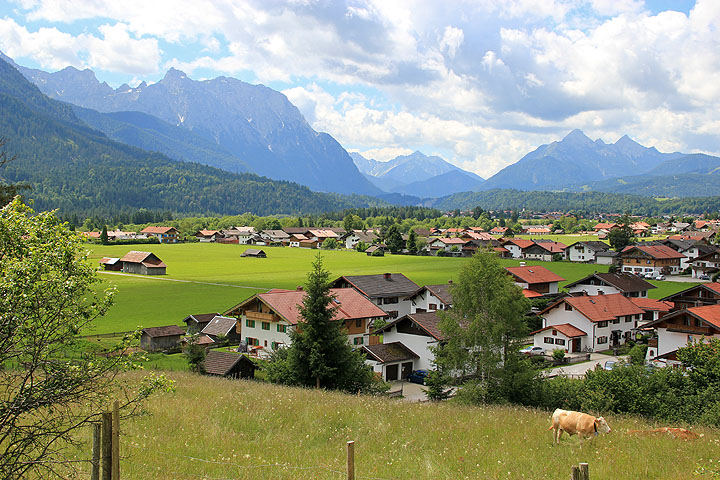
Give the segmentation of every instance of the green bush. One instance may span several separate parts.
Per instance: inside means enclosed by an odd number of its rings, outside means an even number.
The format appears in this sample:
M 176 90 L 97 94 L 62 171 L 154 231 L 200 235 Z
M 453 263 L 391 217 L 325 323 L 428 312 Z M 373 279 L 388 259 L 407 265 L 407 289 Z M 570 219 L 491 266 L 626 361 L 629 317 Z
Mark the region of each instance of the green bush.
M 552 357 L 556 362 L 560 363 L 564 360 L 565 356 L 566 353 L 564 349 L 554 349 L 552 353 Z
M 648 346 L 641 344 L 637 344 L 631 348 L 629 352 L 630 360 L 633 365 L 643 365 L 645 362 L 646 353 Z

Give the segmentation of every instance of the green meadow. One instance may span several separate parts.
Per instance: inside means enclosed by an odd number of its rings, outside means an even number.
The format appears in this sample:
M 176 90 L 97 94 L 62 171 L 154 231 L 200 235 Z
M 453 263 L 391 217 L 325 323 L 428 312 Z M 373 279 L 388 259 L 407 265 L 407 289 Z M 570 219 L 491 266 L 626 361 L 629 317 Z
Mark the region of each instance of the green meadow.
M 384 480 L 419 479 L 518 479 L 537 480 L 570 478 L 571 466 L 587 461 L 593 480 L 719 478 L 718 452 L 720 448 L 718 429 L 692 428 L 699 438 L 684 441 L 666 434 L 653 435 L 648 431 L 661 425 L 631 417 L 606 415 L 613 432 L 582 442 L 565 434 L 559 446 L 552 443 L 549 412 L 534 409 L 501 406 L 471 407 L 452 403 L 409 403 L 398 400 L 278 386 L 255 381 L 229 380 L 170 371 L 167 376 L 176 380 L 176 391 L 151 397 L 146 404 L 149 415 L 121 421 L 121 477 L 130 480 L 257 479 L 345 479 L 346 441 L 355 441 L 355 478 Z M 69 458 L 83 461 L 90 456 L 89 428 L 83 444 Z M 89 478 L 88 465 L 80 462 L 77 479 Z M 136 371 L 130 378 L 139 378 Z
M 103 257 L 121 257 L 131 250 L 152 251 L 167 264 L 167 276 L 140 276 L 109 272 L 100 273 L 103 288 L 114 287 L 116 291 L 115 303 L 106 316 L 96 321 L 93 329 L 83 332 L 87 335 L 129 331 L 137 328 L 181 323 L 188 314 L 223 312 L 252 295 L 273 288 L 293 289 L 305 283 L 306 275 L 318 251 L 314 250 L 282 247 L 263 247 L 269 257 L 264 259 L 239 257 L 247 246 L 206 243 L 189 243 L 173 245 L 126 245 L 118 246 L 88 245 L 92 261 L 96 262 Z M 419 285 L 445 283 L 455 279 L 465 259 L 460 258 L 389 255 L 382 257 L 372 257 L 353 251 L 321 251 L 325 267 L 333 277 L 344 275 L 376 274 L 388 272 L 403 273 Z M 561 286 L 596 271 L 607 271 L 607 266 L 580 264 L 565 262 L 525 262 L 529 265 L 542 265 L 566 279 Z M 653 298 L 658 298 L 690 286 L 690 284 L 669 282 L 652 282 L 662 288 L 650 291 Z M 510 266 L 520 265 L 518 260 L 502 260 L 503 265 Z

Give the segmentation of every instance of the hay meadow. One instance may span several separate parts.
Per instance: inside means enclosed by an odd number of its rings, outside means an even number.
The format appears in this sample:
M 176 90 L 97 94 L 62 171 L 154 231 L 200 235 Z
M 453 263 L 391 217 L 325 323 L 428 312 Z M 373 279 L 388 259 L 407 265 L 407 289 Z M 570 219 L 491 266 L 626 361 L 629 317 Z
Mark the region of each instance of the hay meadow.
M 121 257 L 131 250 L 152 251 L 168 265 L 166 276 L 139 276 L 110 272 L 101 273 L 102 284 L 99 288 L 116 287 L 115 304 L 105 316 L 97 321 L 92 329 L 82 333 L 87 335 L 129 331 L 141 327 L 181 324 L 183 319 L 190 314 L 217 312 L 221 313 L 252 295 L 273 288 L 294 288 L 303 284 L 317 250 L 282 247 L 261 247 L 269 254 L 267 259 L 239 257 L 247 246 L 207 243 L 190 243 L 171 245 L 88 245 L 91 261 L 96 262 L 103 257 Z M 420 285 L 445 283 L 456 278 L 465 259 L 427 256 L 387 255 L 383 257 L 369 257 L 356 251 L 322 251 L 325 267 L 333 277 L 343 275 L 376 274 L 387 272 L 402 273 Z M 580 264 L 565 262 L 526 262 L 545 266 L 570 282 L 596 271 L 607 271 L 608 266 Z M 654 282 L 659 288 L 650 292 L 651 297 L 658 298 L 690 286 L 690 283 Z M 520 263 L 516 260 L 501 260 L 506 266 L 514 266 Z
M 254 381 L 228 380 L 177 372 L 167 374 L 176 381 L 176 392 L 157 395 L 147 402 L 147 416 L 122 421 L 121 478 L 141 480 L 244 479 L 345 479 L 345 442 L 355 440 L 356 479 L 568 479 L 572 464 L 588 461 L 592 480 L 717 478 L 720 473 L 720 435 L 717 430 L 698 428 L 692 430 L 702 436 L 695 440 L 680 440 L 672 437 L 628 433 L 634 430 L 647 430 L 658 426 L 638 419 L 618 416 L 606 417 L 614 431 L 581 444 L 577 437 L 565 437 L 560 445 L 552 445 L 549 412 L 513 407 L 470 407 L 452 403 L 408 403 L 398 400 L 276 386 Z M 74 458 L 85 459 L 90 451 L 88 436 Z M 76 478 L 88 478 L 84 466 Z

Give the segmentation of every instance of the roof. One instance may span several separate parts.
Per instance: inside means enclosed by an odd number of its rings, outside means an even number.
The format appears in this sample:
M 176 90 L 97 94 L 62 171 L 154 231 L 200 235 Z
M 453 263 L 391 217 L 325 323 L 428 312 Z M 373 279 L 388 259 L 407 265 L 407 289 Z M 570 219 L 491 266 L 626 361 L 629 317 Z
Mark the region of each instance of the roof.
M 339 236 L 335 231 L 328 229 L 309 229 L 308 231 L 312 236 L 320 238 L 339 238 Z
M 183 322 L 188 323 L 189 320 L 192 319 L 199 323 L 207 323 L 215 317 L 221 315 L 218 313 L 209 313 L 205 314 L 192 314 L 183 319 Z
M 123 262 L 134 263 L 140 263 L 148 267 L 154 267 L 159 268 L 167 266 L 156 256 L 152 252 L 130 251 L 124 256 L 119 260 Z
M 104 257 L 98 262 L 101 264 L 113 265 L 117 263 L 120 259 L 118 258 Z
M 529 247 L 527 247 L 527 250 L 530 250 L 531 248 L 538 247 L 550 253 L 563 253 L 567 247 L 565 244 L 558 242 L 549 241 L 551 242 L 537 242 Z
M 216 234 L 221 233 L 217 230 L 204 230 L 200 229 L 196 235 L 207 236 L 212 236 Z
M 527 233 L 550 233 L 550 229 L 546 227 L 532 227 L 527 229 Z
M 700 319 L 711 325 L 720 331 L 720 305 L 714 304 L 716 305 L 709 305 L 689 308 L 673 312 L 645 325 L 646 327 L 655 325 L 674 317 L 679 316 L 683 314 L 688 313 L 695 317 Z
M 674 306 L 673 302 L 668 302 L 654 299 L 639 297 L 630 297 L 629 299 L 637 306 L 642 309 L 646 311 L 650 311 L 669 312 Z
M 444 237 L 440 237 L 440 238 L 435 239 L 440 241 L 445 244 L 454 245 L 464 245 L 468 241 L 463 239 L 455 237 L 450 238 Z
M 329 291 L 335 297 L 332 306 L 337 308 L 333 320 L 346 320 L 379 317 L 385 317 L 389 315 L 372 302 L 352 288 L 334 288 Z M 243 302 L 239 306 L 249 303 L 252 299 L 257 298 L 269 307 L 276 313 L 292 325 L 296 325 L 301 319 L 299 308 L 307 292 L 300 290 L 282 290 L 276 289 L 265 293 L 257 294 Z
M 602 222 L 595 225 L 594 229 L 597 230 L 603 229 L 608 230 L 618 226 L 616 223 L 604 223 Z
M 164 234 L 169 232 L 172 230 L 176 230 L 175 227 L 153 226 L 149 226 L 142 230 L 141 233 L 152 234 Z
M 541 266 L 520 266 L 518 267 L 505 267 L 506 270 L 512 275 L 524 283 L 532 284 L 554 282 L 564 281 L 565 279 L 545 268 Z
M 153 327 L 149 327 L 142 330 L 143 333 L 153 338 L 163 337 L 184 335 L 185 331 L 180 327 L 176 325 L 168 325 L 170 326 Z
M 561 302 L 557 302 L 549 306 L 540 313 L 543 314 L 561 303 L 568 303 L 588 319 L 595 322 L 612 320 L 621 316 L 643 314 L 645 312 L 626 297 L 621 294 L 611 294 L 609 295 L 581 296 L 577 297 L 564 297 Z
M 608 244 L 604 242 L 598 241 L 592 240 L 594 241 L 579 241 L 572 244 L 567 247 L 570 248 L 576 245 L 580 244 L 595 252 L 599 252 L 606 251 L 610 248 Z
M 247 248 L 241 255 L 241 257 L 256 256 L 264 256 L 266 255 L 264 251 L 259 249 Z
M 236 323 L 236 319 L 228 317 L 220 316 L 216 316 L 202 329 L 201 333 L 208 335 L 226 335 L 235 327 Z
M 502 245 L 510 244 L 510 243 L 515 245 L 522 249 L 524 249 L 535 244 L 534 240 L 529 240 L 517 238 L 511 238 L 502 243 L 504 244 Z
M 247 362 L 255 366 L 253 362 L 242 355 L 233 353 L 214 350 L 209 350 L 203 363 L 205 372 L 209 374 L 218 375 L 225 375 L 229 373 L 236 364 L 242 361 Z
M 427 285 L 423 287 L 416 293 L 420 293 L 424 289 L 430 291 L 434 296 L 438 298 L 444 303 L 449 305 L 453 303 L 453 298 L 450 289 L 452 284 L 439 284 L 437 285 Z
M 369 298 L 379 297 L 408 296 L 417 291 L 420 287 L 404 275 L 400 273 L 390 273 L 386 274 L 344 276 L 340 277 L 333 282 L 333 285 L 338 285 L 344 280 Z
M 684 258 L 686 256 L 669 247 L 664 245 L 636 245 L 627 247 L 621 252 L 624 254 L 629 253 L 636 249 L 641 251 L 655 259 L 663 259 Z
M 523 295 L 527 298 L 532 298 L 543 297 L 544 295 L 540 293 L 527 289 L 523 289 L 522 291 Z
M 437 312 L 424 312 L 422 313 L 409 314 L 395 320 L 376 330 L 374 333 L 378 333 L 387 331 L 395 325 L 405 320 L 409 320 L 415 324 L 418 328 L 422 330 L 430 336 L 439 341 L 443 340 L 445 337 L 439 328 L 440 318 L 437 314 Z
M 283 230 L 262 230 L 262 233 L 271 237 L 282 238 L 289 238 L 291 234 L 289 234 Z
M 534 335 L 541 332 L 546 330 L 553 329 L 558 331 L 567 337 L 570 338 L 585 336 L 588 335 L 584 331 L 570 324 L 566 323 L 564 324 L 554 325 L 548 326 L 538 330 L 531 332 L 530 335 Z
M 586 284 L 589 280 L 594 278 L 599 280 L 616 288 L 622 292 L 633 292 L 646 291 L 657 287 L 636 275 L 628 273 L 621 273 L 597 273 L 591 274 L 579 280 L 566 285 L 565 286 L 566 289 L 578 285 Z
M 382 363 L 395 362 L 418 358 L 420 357 L 399 341 L 386 344 L 381 344 L 365 346 L 361 349 L 372 359 Z
M 720 283 L 716 282 L 708 282 L 694 285 L 681 291 L 667 296 L 661 299 L 663 301 L 667 300 L 671 300 L 677 297 L 681 297 L 687 292 L 697 288 L 707 289 L 717 294 L 720 294 Z

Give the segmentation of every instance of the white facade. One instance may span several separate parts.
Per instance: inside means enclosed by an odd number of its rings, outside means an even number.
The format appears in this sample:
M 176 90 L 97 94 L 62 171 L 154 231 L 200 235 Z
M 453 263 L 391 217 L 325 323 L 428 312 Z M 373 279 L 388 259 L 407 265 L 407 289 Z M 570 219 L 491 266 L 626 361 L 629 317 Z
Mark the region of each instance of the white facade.
M 558 307 L 554 308 L 546 313 L 543 320 L 543 327 L 568 323 L 585 332 L 588 336 L 582 337 L 581 344 L 583 351 L 586 347 L 592 351 L 598 351 L 610 348 L 610 341 L 612 332 L 616 330 L 620 330 L 619 343 L 625 343 L 626 339 L 630 338 L 632 330 L 637 326 L 637 322 L 641 319 L 641 315 L 624 316 L 610 321 L 596 322 L 591 321 L 575 309 L 570 310 L 566 310 L 567 304 L 561 303 Z
M 503 245 L 503 247 L 507 249 L 510 253 L 513 259 L 514 258 L 522 258 L 522 249 L 518 246 L 512 243 L 508 243 Z
M 570 247 L 565 250 L 565 256 L 566 260 L 573 262 L 596 262 L 595 251 L 590 248 L 585 244 L 578 243 Z
M 533 345 L 545 349 L 545 355 L 552 355 L 553 350 L 562 349 L 567 353 L 568 353 L 571 346 L 572 338 L 566 336 L 558 330 L 549 329 L 536 333 L 533 337 Z M 589 346 L 588 343 L 588 336 L 586 335 L 578 338 L 580 339 L 580 351 Z
M 390 315 L 390 319 L 396 319 L 411 313 L 413 308 L 412 301 L 409 299 L 405 299 L 402 297 L 382 297 L 380 298 L 375 298 L 371 299 L 377 306 Z
M 445 310 L 451 307 L 451 305 L 446 305 L 443 301 L 426 289 L 425 288 L 422 292 L 410 299 L 411 303 L 411 313 L 417 313 L 419 309 L 425 312 L 432 312 L 438 310 Z
M 258 315 L 253 312 L 249 312 L 251 319 L 246 315 L 242 315 L 240 321 L 241 339 L 247 342 L 249 347 L 257 345 L 270 352 L 280 346 L 285 346 L 290 344 L 290 338 L 289 333 L 294 326 L 283 320 L 279 322 L 266 320 L 261 319 L 263 314 Z M 257 343 L 250 340 L 248 339 L 256 339 Z
M 430 351 L 430 347 L 438 346 L 438 342 L 435 338 L 428 336 L 397 332 L 397 324 L 383 332 L 383 343 L 400 342 L 420 357 L 415 360 L 415 369 L 433 370 L 434 354 Z

